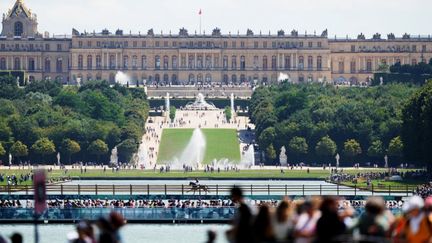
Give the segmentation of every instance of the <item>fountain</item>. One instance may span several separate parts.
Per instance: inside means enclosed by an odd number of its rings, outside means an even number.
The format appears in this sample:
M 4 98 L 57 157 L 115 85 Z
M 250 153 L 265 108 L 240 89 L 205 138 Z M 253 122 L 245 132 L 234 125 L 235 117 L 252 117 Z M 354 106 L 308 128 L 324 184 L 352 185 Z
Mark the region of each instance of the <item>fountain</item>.
M 114 147 L 114 149 L 112 149 L 110 158 L 110 162 L 112 165 L 116 165 L 117 167 L 118 163 L 118 151 L 117 147 Z
M 139 147 L 136 158 L 137 159 L 136 164 L 137 166 L 138 164 L 139 168 L 150 168 L 151 166 L 149 162 L 148 153 L 147 148 L 144 142 L 143 142 L 142 142 Z M 143 140 L 144 141 L 144 137 Z
M 234 114 L 235 112 L 234 99 L 234 95 L 235 94 L 231 93 L 231 98 L 230 96 L 231 104 L 231 113 Z
M 338 154 L 337 153 L 335 158 L 336 160 L 336 169 L 340 168 L 339 167 L 339 165 L 340 155 Z
M 255 165 L 255 153 L 254 146 L 249 144 L 247 149 L 242 156 L 242 157 L 241 161 L 240 166 L 244 168 L 250 168 Z
M 287 160 L 286 149 L 284 145 L 281 149 L 281 150 L 279 158 L 281 166 L 287 166 Z
M 127 85 L 130 81 L 131 80 L 129 76 L 125 73 L 120 71 L 119 70 L 115 76 L 115 82 L 121 85 Z
M 204 158 L 206 147 L 206 140 L 203 133 L 200 129 L 195 129 L 189 142 L 179 158 L 174 158 L 174 160 L 168 163 L 172 169 L 183 169 L 184 166 L 188 166 L 192 167 L 196 169 L 200 168 Z
M 165 101 L 165 105 L 166 117 L 169 118 L 170 108 L 170 98 L 169 93 L 167 93 Z
M 9 155 L 9 165 L 12 165 L 12 156 L 10 152 Z
M 185 107 L 186 110 L 217 110 L 217 108 L 212 104 L 205 101 L 204 96 L 203 94 L 199 93 L 196 98 L 195 102 L 191 103 L 188 103 Z
M 59 167 L 61 164 L 61 159 L 60 154 L 58 151 L 56 158 L 57 158 L 57 163 Z

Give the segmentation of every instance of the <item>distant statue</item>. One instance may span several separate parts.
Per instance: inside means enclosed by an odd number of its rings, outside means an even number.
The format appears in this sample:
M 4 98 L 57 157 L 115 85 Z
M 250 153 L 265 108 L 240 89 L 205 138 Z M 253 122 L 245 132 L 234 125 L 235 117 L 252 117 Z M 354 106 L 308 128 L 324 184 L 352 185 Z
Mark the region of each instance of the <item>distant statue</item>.
M 291 34 L 293 37 L 297 37 L 298 35 L 298 31 L 294 30 L 293 31 L 292 29 Z
M 384 84 L 382 75 L 380 78 L 380 86 L 382 86 Z
M 184 28 L 181 28 L 179 31 L 179 36 L 186 37 L 188 36 L 188 30 Z
M 213 28 L 212 35 L 213 36 L 221 36 L 221 30 L 219 28 L 215 28 L 214 30 Z
M 365 40 L 366 39 L 364 34 L 362 33 L 360 33 L 357 37 L 357 39 L 361 40 Z
M 251 29 L 247 29 L 247 31 L 246 35 L 249 36 L 253 36 L 254 34 L 252 30 Z
M 285 34 L 284 30 L 279 30 L 277 33 L 278 36 L 280 37 L 285 35 Z
M 387 39 L 390 40 L 394 40 L 395 38 L 395 37 L 394 33 L 391 33 L 387 35 Z
M 147 35 L 150 36 L 154 36 L 154 30 L 153 29 L 149 29 L 147 32 Z
M 322 32 L 321 37 L 328 37 L 328 30 L 326 29 Z
M 402 38 L 405 39 L 410 39 L 410 35 L 407 33 L 405 33 Z
M 377 33 L 376 32 L 373 36 L 373 39 L 376 40 L 380 40 L 381 38 L 381 34 Z

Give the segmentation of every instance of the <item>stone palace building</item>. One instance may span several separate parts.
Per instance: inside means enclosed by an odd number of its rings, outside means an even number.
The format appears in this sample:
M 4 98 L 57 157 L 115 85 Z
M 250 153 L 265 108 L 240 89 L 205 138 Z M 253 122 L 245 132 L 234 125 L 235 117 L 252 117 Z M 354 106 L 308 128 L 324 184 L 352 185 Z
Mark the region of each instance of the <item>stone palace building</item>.
M 116 73 L 121 72 L 127 74 L 131 82 L 169 84 L 203 84 L 210 83 L 237 84 L 246 82 L 255 83 L 264 83 L 277 82 L 280 73 L 287 74 L 292 82 L 349 82 L 357 84 L 366 82 L 382 64 L 392 65 L 397 62 L 404 64 L 413 64 L 428 60 L 432 57 L 432 38 L 406 35 L 400 38 L 388 33 L 387 38 L 382 38 L 380 34 L 376 34 L 369 40 L 362 33 L 355 39 L 348 38 L 343 39 L 329 38 L 326 30 L 319 34 L 300 34 L 295 30 L 285 33 L 282 29 L 275 34 L 254 32 L 222 34 L 221 30 L 216 28 L 210 33 L 201 34 L 191 33 L 181 28 L 178 33 L 158 34 L 151 29 L 145 33 L 133 34 L 118 30 L 113 33 L 105 29 L 98 33 L 83 33 L 73 30 L 71 36 L 50 36 L 47 32 L 43 34 L 38 31 L 37 16 L 23 4 L 23 0 L 17 0 L 12 8 L 3 15 L 2 28 L 0 39 L 0 70 L 18 70 L 25 71 L 25 78 L 29 81 L 48 79 L 55 79 L 71 84 L 97 79 L 103 79 L 115 82 Z

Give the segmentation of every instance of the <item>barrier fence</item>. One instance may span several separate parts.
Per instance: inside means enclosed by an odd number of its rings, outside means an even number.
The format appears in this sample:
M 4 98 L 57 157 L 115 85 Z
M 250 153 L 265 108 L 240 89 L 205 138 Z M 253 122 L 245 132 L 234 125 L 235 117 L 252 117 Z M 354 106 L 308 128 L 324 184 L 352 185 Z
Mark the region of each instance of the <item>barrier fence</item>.
M 229 195 L 232 185 L 206 185 L 205 188 L 195 190 L 189 185 L 118 185 L 72 185 L 56 184 L 54 185 L 48 185 L 46 190 L 48 195 L 135 195 L 185 195 L 211 195 L 216 196 L 221 195 Z M 362 195 L 367 196 L 373 195 L 400 196 L 410 196 L 415 190 L 416 186 L 375 186 L 365 187 L 338 185 L 340 184 L 324 185 L 238 185 L 243 190 L 245 195 L 253 196 L 254 195 L 299 195 L 303 196 L 312 195 L 329 195 L 352 196 Z M 30 185 L 22 185 L 20 186 L 0 186 L 0 194 L 19 195 L 33 195 L 33 187 Z

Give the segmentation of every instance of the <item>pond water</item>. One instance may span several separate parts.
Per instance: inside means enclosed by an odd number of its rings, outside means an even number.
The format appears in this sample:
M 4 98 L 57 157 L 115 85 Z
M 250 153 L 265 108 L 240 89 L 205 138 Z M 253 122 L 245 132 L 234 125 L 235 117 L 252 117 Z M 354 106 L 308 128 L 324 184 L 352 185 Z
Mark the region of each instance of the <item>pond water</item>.
M 230 227 L 227 225 L 170 225 L 166 224 L 162 225 L 151 224 L 147 225 L 141 224 L 135 225 L 126 225 L 124 229 L 122 229 L 121 233 L 124 243 L 147 242 L 170 243 L 201 243 L 206 241 L 206 232 L 209 230 L 215 230 L 217 233 L 217 243 L 222 243 L 227 242 L 225 239 L 224 232 Z M 40 239 L 40 243 L 67 242 L 67 234 L 74 231 L 74 225 L 39 225 Z M 0 234 L 4 237 L 10 237 L 15 232 L 20 232 L 24 238 L 24 242 L 34 242 L 34 225 L 0 225 Z

